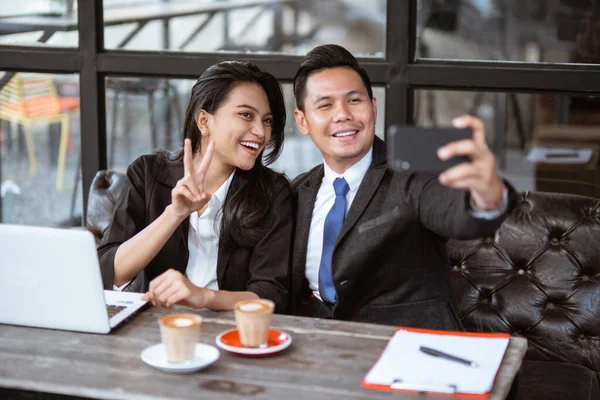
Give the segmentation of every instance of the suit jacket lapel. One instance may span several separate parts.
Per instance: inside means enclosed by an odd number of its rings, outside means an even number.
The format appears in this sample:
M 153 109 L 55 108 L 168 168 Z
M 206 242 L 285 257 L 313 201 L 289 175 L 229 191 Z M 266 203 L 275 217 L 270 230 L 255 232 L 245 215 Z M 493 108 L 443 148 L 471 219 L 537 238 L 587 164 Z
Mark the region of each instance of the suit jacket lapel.
M 292 293 L 297 294 L 302 287 L 305 276 L 306 260 L 308 241 L 313 210 L 317 195 L 324 173 L 322 164 L 312 172 L 310 177 L 302 184 L 298 187 L 298 202 L 296 212 L 296 226 L 294 240 L 292 279 Z
M 351 206 L 345 219 L 339 236 L 336 242 L 336 247 L 344 238 L 353 228 L 357 221 L 363 213 L 366 207 L 378 188 L 383 177 L 387 169 L 386 152 L 386 144 L 380 139 L 375 137 L 373 148 L 373 160 L 372 164 L 367 171 L 360 185 L 356 196 L 353 201 Z
M 231 252 L 230 250 L 225 247 L 228 247 L 224 245 L 220 242 L 218 250 L 217 269 L 217 280 L 219 287 L 221 287 L 228 264 Z

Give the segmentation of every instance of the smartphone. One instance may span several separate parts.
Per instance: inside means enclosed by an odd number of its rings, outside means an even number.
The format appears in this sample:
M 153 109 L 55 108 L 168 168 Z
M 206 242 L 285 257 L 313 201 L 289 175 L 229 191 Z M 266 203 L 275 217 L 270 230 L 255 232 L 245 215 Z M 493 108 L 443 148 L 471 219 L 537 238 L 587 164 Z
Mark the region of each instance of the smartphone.
M 437 150 L 450 142 L 473 138 L 472 128 L 425 128 L 393 125 L 388 128 L 387 140 L 388 166 L 393 170 L 399 172 L 414 171 L 441 172 L 455 165 L 465 162 L 470 162 L 470 158 L 463 156 L 457 156 L 445 161 L 440 160 L 437 155 Z

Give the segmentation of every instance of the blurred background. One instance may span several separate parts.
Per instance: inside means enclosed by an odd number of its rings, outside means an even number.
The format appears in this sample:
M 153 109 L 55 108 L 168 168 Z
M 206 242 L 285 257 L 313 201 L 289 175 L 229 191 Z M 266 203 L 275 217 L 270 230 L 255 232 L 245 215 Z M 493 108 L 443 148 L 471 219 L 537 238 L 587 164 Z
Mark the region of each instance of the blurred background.
M 282 68 L 273 72 L 281 81 L 286 98 L 288 117 L 284 153 L 272 167 L 291 178 L 323 161 L 311 139 L 300 134 L 293 118 L 294 103 L 291 82 L 299 57 L 318 44 L 340 43 L 361 59 L 375 82 L 374 93 L 378 101 L 377 135 L 385 139 L 385 128 L 393 123 L 407 123 L 422 126 L 449 126 L 454 116 L 469 112 L 485 121 L 488 142 L 495 154 L 499 170 L 519 190 L 554 191 L 600 197 L 600 87 L 581 87 L 581 71 L 597 71 L 600 58 L 600 1 L 568 0 L 411 0 L 410 6 L 398 5 L 408 0 L 126 0 L 103 0 L 101 4 L 103 27 L 94 34 L 103 36 L 104 52 L 119 54 L 161 54 L 167 63 L 172 55 L 202 58 L 214 63 L 224 59 L 281 60 Z M 0 72 L 0 144 L 1 220 L 9 223 L 58 226 L 81 225 L 89 178 L 86 183 L 80 167 L 91 152 L 82 153 L 82 94 L 79 73 L 44 73 L 44 65 L 22 65 L 22 71 L 13 66 Z M 152 76 L 133 57 L 127 72 L 98 75 L 105 107 L 98 115 L 107 157 L 99 166 L 124 171 L 134 159 L 157 148 L 179 148 L 182 140 L 182 122 L 191 87 L 203 70 L 194 71 L 195 76 Z M 80 44 L 79 7 L 86 0 L 23 0 L 3 3 L 0 9 L 0 61 L 10 49 L 28 49 L 32 53 L 87 51 Z M 402 49 L 411 48 L 408 64 L 449 66 L 454 72 L 441 76 L 430 76 L 433 83 L 445 79 L 439 88 L 425 78 L 411 85 L 411 74 L 388 68 Z M 569 90 L 555 91 L 556 82 L 548 82 L 548 87 L 519 89 L 524 67 L 542 74 L 556 64 Z M 479 65 L 503 65 L 507 74 L 502 83 L 490 82 L 470 88 L 468 73 Z M 503 82 L 511 80 L 511 65 L 515 70 L 515 86 Z M 408 28 L 394 25 L 404 21 Z

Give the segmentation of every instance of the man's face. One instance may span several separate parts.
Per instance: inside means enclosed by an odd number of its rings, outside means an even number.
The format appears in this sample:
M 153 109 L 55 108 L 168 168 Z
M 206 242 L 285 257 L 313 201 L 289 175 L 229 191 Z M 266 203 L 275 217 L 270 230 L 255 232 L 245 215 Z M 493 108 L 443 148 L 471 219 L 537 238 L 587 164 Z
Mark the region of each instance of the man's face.
M 358 73 L 347 67 L 337 67 L 324 70 L 313 74 L 307 79 L 304 103 L 304 112 L 296 109 L 294 113 L 298 125 L 304 135 L 309 135 L 320 151 L 329 167 L 338 173 L 342 173 L 361 159 L 371 148 L 375 134 L 375 121 L 377 113 L 376 98 L 370 99 L 366 88 Z

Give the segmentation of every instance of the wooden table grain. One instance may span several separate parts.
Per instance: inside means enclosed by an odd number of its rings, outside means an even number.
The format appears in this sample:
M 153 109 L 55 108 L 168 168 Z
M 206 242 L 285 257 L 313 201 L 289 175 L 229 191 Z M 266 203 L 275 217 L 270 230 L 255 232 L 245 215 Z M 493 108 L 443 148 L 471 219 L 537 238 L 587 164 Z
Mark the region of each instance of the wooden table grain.
M 378 358 L 396 328 L 391 326 L 275 315 L 272 327 L 288 332 L 293 338 L 292 346 L 278 354 L 261 358 L 250 358 L 233 355 L 221 350 L 219 360 L 207 368 L 188 375 L 165 374 L 143 363 L 139 356 L 143 349 L 161 341 L 157 318 L 172 311 L 156 308 L 149 308 L 109 335 L 102 335 L 0 325 L 0 387 L 4 388 L 101 399 L 140 399 L 144 400 L 200 398 L 221 399 L 402 399 L 427 398 L 423 396 L 375 391 L 361 388 L 360 382 Z M 490 399 L 504 399 L 508 393 L 527 347 L 527 341 L 522 338 L 512 338 Z M 195 311 L 203 317 L 201 342 L 215 346 L 216 335 L 235 326 L 232 312 Z

